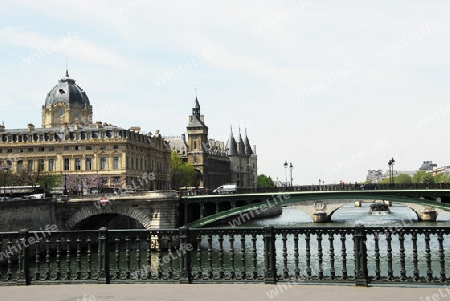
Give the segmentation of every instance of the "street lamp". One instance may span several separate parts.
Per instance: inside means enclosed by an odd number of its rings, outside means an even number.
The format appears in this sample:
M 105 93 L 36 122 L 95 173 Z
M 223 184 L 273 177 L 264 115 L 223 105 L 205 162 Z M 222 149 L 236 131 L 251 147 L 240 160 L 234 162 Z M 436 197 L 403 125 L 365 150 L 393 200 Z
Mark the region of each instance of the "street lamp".
M 8 167 L 4 166 L 2 167 L 3 177 L 3 186 L 4 186 L 3 193 L 3 197 L 5 200 L 6 194 L 6 174 L 8 173 L 9 169 Z
M 64 173 L 64 189 L 63 194 L 66 195 L 67 195 L 68 191 L 67 193 L 67 173 Z
M 292 163 L 289 164 L 290 172 L 290 185 L 292 188 L 293 184 L 292 171 L 294 167 Z
M 321 190 L 321 179 L 319 179 L 319 190 Z
M 285 160 L 284 164 L 285 172 L 285 184 L 287 187 L 287 170 L 288 164 Z
M 390 182 L 391 186 L 394 182 L 393 175 L 393 168 L 395 161 L 393 158 L 388 161 Z

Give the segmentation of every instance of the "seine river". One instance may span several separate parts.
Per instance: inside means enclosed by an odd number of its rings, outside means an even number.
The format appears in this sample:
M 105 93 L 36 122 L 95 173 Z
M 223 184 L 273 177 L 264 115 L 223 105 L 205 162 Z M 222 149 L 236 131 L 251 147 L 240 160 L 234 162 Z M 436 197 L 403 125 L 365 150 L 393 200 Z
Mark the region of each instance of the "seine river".
M 309 215 L 294 207 L 283 207 L 282 215 L 271 218 L 250 220 L 240 226 L 245 227 L 261 227 L 265 226 L 284 227 L 352 227 L 358 224 L 366 226 L 379 226 L 384 228 L 415 227 L 430 226 L 434 227 L 449 226 L 450 213 L 444 212 L 439 214 L 437 222 L 432 223 L 419 222 L 417 216 L 413 210 L 400 204 L 393 204 L 390 208 L 391 213 L 384 215 L 369 215 L 369 209 L 370 203 L 363 203 L 361 207 L 355 207 L 353 202 L 339 209 L 333 214 L 331 223 L 313 223 Z M 413 271 L 412 257 L 413 258 L 411 235 L 405 235 L 405 253 L 407 276 L 411 276 Z M 418 253 L 420 273 L 423 277 L 426 270 L 426 257 L 424 235 L 418 235 Z M 438 276 L 439 272 L 439 264 L 437 256 L 438 244 L 436 235 L 431 235 L 430 246 L 432 254 L 432 261 L 433 275 Z M 396 275 L 400 271 L 399 243 L 398 236 L 394 233 L 392 242 L 393 258 L 393 268 Z M 379 245 L 382 264 L 381 270 L 383 275 L 387 273 L 387 243 L 384 235 L 380 235 Z M 367 242 L 369 264 L 373 267 L 375 261 L 374 240 L 372 235 Z M 324 236 L 322 241 L 324 265 L 324 274 L 328 275 L 327 264 L 329 253 L 327 236 Z M 348 257 L 347 267 L 350 272 L 354 266 L 352 255 L 353 243 L 351 239 L 347 239 L 346 245 Z M 311 262 L 317 264 L 318 258 L 316 236 L 311 235 Z M 287 246 L 290 271 L 293 267 L 293 239 L 288 235 Z M 335 235 L 335 241 L 336 273 L 340 271 L 339 263 L 340 257 L 340 245 L 339 236 Z M 277 239 L 276 245 L 277 257 L 277 266 L 282 268 L 282 244 L 281 239 Z M 444 247 L 446 259 L 450 256 L 450 237 L 445 234 Z M 300 237 L 299 252 L 305 254 L 304 243 Z M 305 259 L 300 255 L 300 265 L 305 267 Z M 373 269 L 368 272 L 374 273 Z
M 354 226 L 358 224 L 362 224 L 366 226 L 376 226 L 389 227 L 399 223 L 405 226 L 434 226 L 438 227 L 444 225 L 448 225 L 446 222 L 450 221 L 450 213 L 446 212 L 442 212 L 438 217 L 438 222 L 432 223 L 417 222 L 417 216 L 413 210 L 403 205 L 394 203 L 390 208 L 391 213 L 384 215 L 372 215 L 368 214 L 370 203 L 362 203 L 362 207 L 355 207 L 353 202 L 339 209 L 333 214 L 331 223 L 326 223 L 314 224 L 309 216 L 301 210 L 294 207 L 283 207 L 283 211 L 282 215 L 276 217 L 263 219 L 254 219 L 242 224 L 241 226 L 265 226 L 272 225 L 276 227 L 291 226 L 307 227 L 310 226 L 316 227 L 345 226 Z

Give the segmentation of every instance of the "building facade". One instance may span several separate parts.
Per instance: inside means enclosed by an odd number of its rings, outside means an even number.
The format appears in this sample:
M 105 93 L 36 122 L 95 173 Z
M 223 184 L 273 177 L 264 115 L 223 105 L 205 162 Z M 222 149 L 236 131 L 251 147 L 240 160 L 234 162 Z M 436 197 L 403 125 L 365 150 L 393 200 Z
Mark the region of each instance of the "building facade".
M 4 125 L 0 126 L 0 163 L 2 169 L 12 173 L 52 173 L 61 174 L 66 187 L 67 179 L 71 179 L 68 190 L 73 192 L 86 193 L 94 186 L 113 189 L 126 188 L 136 190 L 164 190 L 170 187 L 169 169 L 170 159 L 170 147 L 157 130 L 154 135 L 150 133 L 141 133 L 139 126 L 127 129 L 103 122 L 92 122 L 92 116 L 93 108 L 84 90 L 79 87 L 66 71 L 66 76 L 60 79 L 58 83 L 47 95 L 45 103 L 42 107 L 42 128 L 37 128 L 31 123 L 24 129 L 7 129 Z
M 204 115 L 201 115 L 201 107 L 196 96 L 192 110 L 192 115 L 189 116 L 186 134 L 175 138 L 167 138 L 171 148 L 179 153 L 183 160 L 193 165 L 198 175 L 197 187 L 212 189 L 227 183 L 235 183 L 240 187 L 257 187 L 257 164 L 256 145 L 252 149 L 246 132 L 244 141 L 239 132 L 239 141 L 236 142 L 231 128 L 229 139 L 227 143 L 208 138 L 208 128 L 205 123 Z

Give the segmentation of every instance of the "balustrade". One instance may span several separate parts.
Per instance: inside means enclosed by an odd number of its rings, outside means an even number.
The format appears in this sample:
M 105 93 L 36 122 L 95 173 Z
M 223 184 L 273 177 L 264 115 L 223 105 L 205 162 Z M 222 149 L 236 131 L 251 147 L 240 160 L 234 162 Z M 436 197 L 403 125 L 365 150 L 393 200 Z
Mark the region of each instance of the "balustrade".
M 109 230 L 104 228 L 94 231 L 59 231 L 46 233 L 23 230 L 19 232 L 0 233 L 0 284 L 7 285 L 15 284 L 20 285 L 55 283 L 232 283 L 240 282 L 269 283 L 344 283 L 364 286 L 380 284 L 437 284 L 448 285 L 450 265 L 445 261 L 449 256 L 450 227 L 416 227 L 390 228 L 357 226 L 353 227 L 253 228 L 194 228 L 139 230 Z

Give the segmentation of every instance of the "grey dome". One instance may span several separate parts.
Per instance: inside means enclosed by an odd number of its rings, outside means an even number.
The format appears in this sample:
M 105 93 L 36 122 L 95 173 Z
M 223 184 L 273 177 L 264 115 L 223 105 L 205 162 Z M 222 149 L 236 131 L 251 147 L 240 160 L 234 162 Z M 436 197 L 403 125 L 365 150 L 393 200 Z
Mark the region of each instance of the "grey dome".
M 79 86 L 75 82 L 75 80 L 69 77 L 68 71 L 66 71 L 66 76 L 60 79 L 57 85 L 48 93 L 45 101 L 45 105 L 52 105 L 58 102 L 64 102 L 72 106 L 77 104 L 83 107 L 90 104 L 89 100 L 84 90 Z

